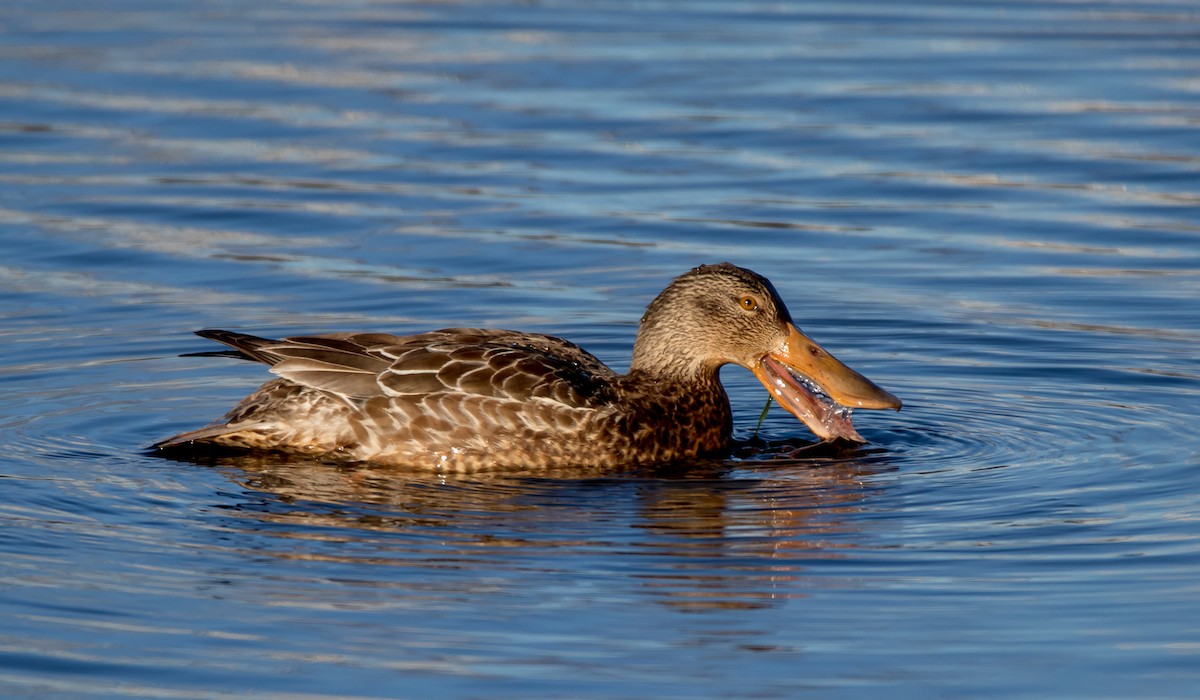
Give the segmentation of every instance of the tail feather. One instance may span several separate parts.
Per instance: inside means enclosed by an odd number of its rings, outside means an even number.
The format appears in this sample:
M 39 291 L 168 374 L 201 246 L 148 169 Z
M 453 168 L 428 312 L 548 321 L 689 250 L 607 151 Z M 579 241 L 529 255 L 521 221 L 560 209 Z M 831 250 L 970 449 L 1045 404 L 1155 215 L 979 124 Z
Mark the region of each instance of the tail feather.
M 285 358 L 264 348 L 277 343 L 278 341 L 247 334 L 231 331 L 216 329 L 205 329 L 194 332 L 197 335 L 227 345 L 243 357 L 273 366 Z
M 239 433 L 251 433 L 267 424 L 244 423 L 233 425 L 222 423 L 182 433 L 162 440 L 151 445 L 151 449 L 165 450 L 192 445 L 196 443 L 222 445 L 225 441 L 214 441 L 215 438 L 219 438 Z M 229 441 L 231 447 L 237 446 L 237 440 Z

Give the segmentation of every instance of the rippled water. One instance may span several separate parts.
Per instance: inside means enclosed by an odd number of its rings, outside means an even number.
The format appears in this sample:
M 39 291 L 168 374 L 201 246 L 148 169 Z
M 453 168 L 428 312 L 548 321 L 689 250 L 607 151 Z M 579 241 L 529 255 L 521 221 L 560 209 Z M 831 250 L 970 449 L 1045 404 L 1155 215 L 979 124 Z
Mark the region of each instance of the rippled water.
M 1067 698 L 1200 697 L 1200 223 L 1200 15 L 1189 2 L 644 3 L 108 2 L 15 1 L 0 6 L 0 440 L 0 693 L 6 697 L 523 698 Z M 190 331 L 211 326 L 268 334 L 361 330 L 409 332 L 451 325 L 511 327 L 568 336 L 623 369 L 642 307 L 670 278 L 699 263 L 728 259 L 770 276 L 808 333 L 905 401 L 904 412 L 855 416 L 869 447 L 843 452 L 799 450 L 812 436 L 783 410 L 770 411 L 759 438 L 723 462 L 604 473 L 525 473 L 460 477 L 243 457 L 200 464 L 156 458 L 145 445 L 215 418 L 267 376 L 251 364 L 182 355 L 212 349 Z M 765 394 L 746 371 L 726 371 L 740 439 L 750 438 Z

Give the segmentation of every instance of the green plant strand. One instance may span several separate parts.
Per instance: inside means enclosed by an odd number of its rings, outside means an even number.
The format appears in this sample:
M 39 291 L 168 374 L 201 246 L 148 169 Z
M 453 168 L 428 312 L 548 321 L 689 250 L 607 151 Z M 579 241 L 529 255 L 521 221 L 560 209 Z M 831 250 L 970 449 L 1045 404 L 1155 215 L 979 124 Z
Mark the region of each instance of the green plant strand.
M 772 397 L 768 395 L 765 405 L 761 412 L 752 436 L 752 439 L 757 439 L 759 431 L 766 417 L 772 401 Z

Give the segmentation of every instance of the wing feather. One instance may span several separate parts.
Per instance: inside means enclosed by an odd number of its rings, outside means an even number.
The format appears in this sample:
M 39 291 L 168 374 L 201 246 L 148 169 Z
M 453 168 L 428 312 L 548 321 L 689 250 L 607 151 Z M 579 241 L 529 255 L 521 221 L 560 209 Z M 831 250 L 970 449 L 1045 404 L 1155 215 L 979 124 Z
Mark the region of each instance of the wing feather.
M 591 408 L 612 401 L 610 381 L 616 374 L 598 359 L 570 342 L 544 335 L 507 331 L 454 328 L 408 336 L 373 333 L 338 333 L 271 340 L 224 331 L 204 331 L 204 335 L 235 348 L 253 358 L 271 365 L 271 372 L 293 382 L 321 391 L 354 405 L 376 397 L 428 405 L 434 397 L 456 398 L 455 405 L 491 399 L 514 403 L 513 409 L 536 398 L 554 402 L 566 408 Z
M 271 372 L 288 380 L 348 399 L 360 400 L 379 395 L 380 389 L 377 373 L 346 364 L 304 357 L 291 357 L 273 366 Z

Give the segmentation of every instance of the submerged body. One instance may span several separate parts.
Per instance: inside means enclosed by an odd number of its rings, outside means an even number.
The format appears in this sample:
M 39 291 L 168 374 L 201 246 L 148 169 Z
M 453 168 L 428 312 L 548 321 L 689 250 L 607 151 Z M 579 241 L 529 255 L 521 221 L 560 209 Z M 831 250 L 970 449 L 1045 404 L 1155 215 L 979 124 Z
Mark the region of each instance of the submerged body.
M 272 340 L 226 331 L 198 332 L 270 367 L 280 377 L 263 385 L 216 424 L 164 440 L 156 447 L 201 446 L 288 451 L 341 459 L 458 470 L 504 467 L 609 466 L 668 462 L 723 452 L 729 445 L 732 421 L 729 401 L 718 379 L 719 367 L 732 362 L 752 370 L 780 403 L 823 438 L 862 441 L 849 422 L 849 408 L 899 408 L 900 401 L 841 363 L 796 329 L 772 285 L 758 274 L 727 264 L 699 267 L 676 279 L 649 307 L 640 325 L 630 372 L 621 376 L 579 346 L 551 336 L 500 330 L 450 329 L 408 336 L 377 334 L 333 334 Z

